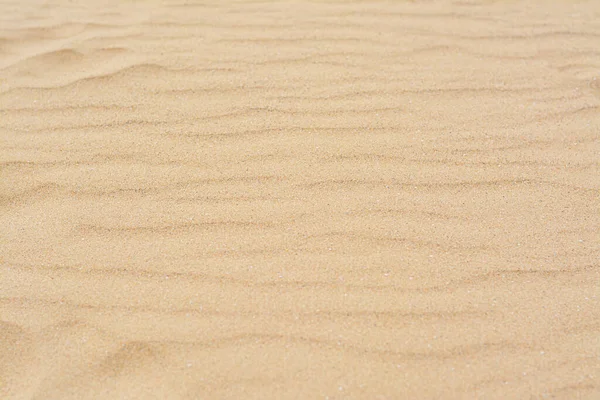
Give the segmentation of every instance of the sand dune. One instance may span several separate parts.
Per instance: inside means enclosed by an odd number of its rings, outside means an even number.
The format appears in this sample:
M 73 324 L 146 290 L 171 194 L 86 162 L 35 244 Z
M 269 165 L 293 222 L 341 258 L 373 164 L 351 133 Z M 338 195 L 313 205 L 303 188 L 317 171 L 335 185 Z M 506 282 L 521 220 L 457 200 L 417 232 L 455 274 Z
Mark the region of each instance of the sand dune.
M 0 8 L 0 397 L 9 399 L 176 398 L 207 399 L 404 399 L 600 399 L 600 4 L 594 1 L 296 2 L 75 2 L 60 0 L 19 2 L 8 0 Z

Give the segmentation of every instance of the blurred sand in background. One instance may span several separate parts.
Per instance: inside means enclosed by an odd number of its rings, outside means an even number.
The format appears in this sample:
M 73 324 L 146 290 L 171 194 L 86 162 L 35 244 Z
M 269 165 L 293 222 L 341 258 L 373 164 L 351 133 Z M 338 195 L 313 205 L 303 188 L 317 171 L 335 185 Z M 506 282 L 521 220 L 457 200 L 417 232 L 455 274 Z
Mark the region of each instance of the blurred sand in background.
M 10 399 L 266 399 L 600 399 L 600 3 L 563 1 L 374 2 L 370 1 L 228 2 L 8 1 L 0 4 L 0 397 Z

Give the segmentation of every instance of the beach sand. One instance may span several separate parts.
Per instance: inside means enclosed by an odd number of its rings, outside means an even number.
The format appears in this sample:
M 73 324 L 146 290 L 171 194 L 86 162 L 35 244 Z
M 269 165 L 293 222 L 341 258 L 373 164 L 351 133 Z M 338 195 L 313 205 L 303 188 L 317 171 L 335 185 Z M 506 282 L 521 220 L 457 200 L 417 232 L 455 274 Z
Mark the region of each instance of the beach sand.
M 278 2 L 105 1 L 5 1 L 0 6 L 0 399 L 600 399 L 600 3 L 564 1 Z

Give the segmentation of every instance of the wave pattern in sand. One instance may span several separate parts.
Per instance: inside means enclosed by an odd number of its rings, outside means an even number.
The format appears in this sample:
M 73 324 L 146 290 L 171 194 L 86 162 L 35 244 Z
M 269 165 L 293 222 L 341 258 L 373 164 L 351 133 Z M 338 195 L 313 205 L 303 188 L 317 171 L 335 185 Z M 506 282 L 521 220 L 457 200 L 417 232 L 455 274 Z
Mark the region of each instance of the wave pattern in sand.
M 383 398 L 599 398 L 600 389 L 600 8 L 596 2 L 228 2 L 72 2 L 4 2 L 0 7 L 0 392 L 3 398 Z

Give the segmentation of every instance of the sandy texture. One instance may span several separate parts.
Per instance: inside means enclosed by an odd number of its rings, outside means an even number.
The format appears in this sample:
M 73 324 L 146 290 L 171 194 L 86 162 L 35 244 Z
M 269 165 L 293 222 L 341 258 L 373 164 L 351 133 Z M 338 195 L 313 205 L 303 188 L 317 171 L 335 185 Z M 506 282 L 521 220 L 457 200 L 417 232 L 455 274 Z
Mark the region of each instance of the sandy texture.
M 294 399 L 599 399 L 600 390 L 600 2 L 370 2 L 168 2 L 10 1 L 0 4 L 0 398 L 15 399 Z

